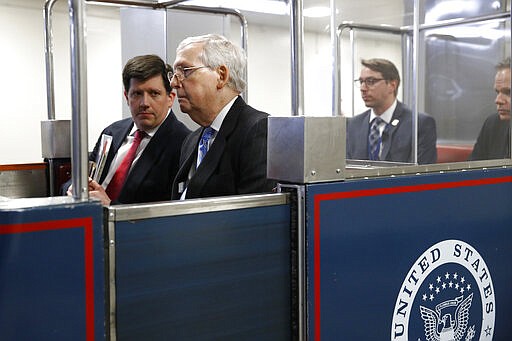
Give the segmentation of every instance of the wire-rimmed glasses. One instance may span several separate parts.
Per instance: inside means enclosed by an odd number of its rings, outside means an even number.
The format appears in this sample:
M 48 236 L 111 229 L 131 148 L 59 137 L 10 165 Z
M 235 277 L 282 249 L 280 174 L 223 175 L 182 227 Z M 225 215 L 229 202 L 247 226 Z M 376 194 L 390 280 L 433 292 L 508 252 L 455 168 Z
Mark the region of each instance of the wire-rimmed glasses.
M 173 71 L 169 71 L 167 75 L 170 83 L 172 81 L 173 77 L 176 77 L 178 81 L 182 82 L 182 81 L 190 76 L 194 71 L 199 69 L 202 68 L 206 68 L 209 66 L 202 66 L 180 67 L 179 66 L 175 68 L 174 73 Z

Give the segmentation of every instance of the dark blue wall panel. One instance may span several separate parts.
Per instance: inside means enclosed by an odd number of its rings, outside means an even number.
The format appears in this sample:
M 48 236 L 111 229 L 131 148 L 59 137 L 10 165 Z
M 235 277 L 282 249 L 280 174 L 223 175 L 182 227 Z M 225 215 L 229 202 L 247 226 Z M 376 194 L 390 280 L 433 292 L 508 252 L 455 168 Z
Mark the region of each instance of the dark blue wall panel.
M 102 206 L 98 203 L 81 203 L 70 205 L 37 206 L 15 210 L 0 209 L 0 340 L 105 340 L 105 307 L 103 231 L 102 226 Z
M 120 340 L 285 340 L 290 339 L 290 226 L 290 205 L 264 207 L 123 222 L 116 222 L 116 261 L 117 335 Z
M 430 330 L 422 317 L 420 306 L 437 311 L 437 334 L 449 333 L 449 328 L 443 329 L 442 317 L 449 314 L 453 322 L 457 321 L 456 305 L 453 300 L 459 297 L 465 299 L 473 293 L 464 331 L 460 330 L 462 340 L 474 334 L 474 340 L 506 340 L 512 335 L 512 223 L 512 170 L 477 170 L 455 173 L 360 180 L 307 186 L 308 285 L 309 333 L 310 340 L 427 340 L 426 333 Z M 445 328 L 450 326 L 446 319 Z

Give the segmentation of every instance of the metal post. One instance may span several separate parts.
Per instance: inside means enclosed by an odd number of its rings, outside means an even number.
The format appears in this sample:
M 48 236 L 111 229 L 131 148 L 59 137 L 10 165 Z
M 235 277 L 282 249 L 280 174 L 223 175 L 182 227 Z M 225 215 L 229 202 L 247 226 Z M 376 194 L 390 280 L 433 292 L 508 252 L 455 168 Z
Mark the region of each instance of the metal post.
M 419 13 L 420 9 L 419 4 L 419 0 L 414 0 L 413 23 L 413 38 L 412 55 L 413 59 L 412 68 L 412 94 L 411 98 L 413 107 L 413 122 L 412 133 L 413 155 L 413 163 L 417 164 L 418 156 L 417 158 L 418 145 L 417 147 L 418 139 L 418 126 L 419 98 L 418 92 L 419 90 L 419 79 L 418 75 L 419 67 L 418 69 L 419 59 L 419 38 L 420 40 L 419 31 Z
M 354 29 L 350 29 L 349 35 L 350 39 L 351 55 L 351 81 L 353 81 L 356 77 L 355 70 L 356 66 L 355 55 L 355 36 Z M 355 98 L 354 83 L 351 82 L 351 110 L 352 108 L 351 116 L 355 116 Z
M 303 11 L 303 0 L 290 0 L 289 3 L 290 8 L 291 30 L 291 78 L 292 82 L 291 87 L 292 95 L 291 93 L 292 101 L 292 116 L 304 116 L 304 91 L 303 89 L 304 79 L 303 72 L 304 74 L 303 51 L 303 40 L 304 32 L 302 11 Z
M 71 125 L 71 139 L 72 153 L 71 157 L 73 173 L 72 179 L 73 191 L 73 198 L 78 199 L 86 200 L 89 198 L 87 173 L 88 167 L 88 148 L 87 143 L 88 139 L 87 118 L 87 90 L 86 67 L 86 57 L 84 0 L 68 0 L 70 23 L 71 63 L 72 116 Z
M 46 76 L 47 100 L 47 112 L 49 120 L 55 119 L 55 107 L 54 84 L 54 75 L 53 52 L 52 21 L 51 16 L 53 7 L 56 1 L 57 0 L 46 0 L 44 8 L 44 22 L 45 44 L 45 54 Z
M 330 0 L 330 7 L 331 11 L 330 22 L 331 44 L 332 48 L 332 111 L 332 116 L 341 116 L 340 103 L 340 97 L 341 99 L 340 90 L 340 80 L 339 49 L 339 42 L 337 37 L 336 12 L 336 0 Z

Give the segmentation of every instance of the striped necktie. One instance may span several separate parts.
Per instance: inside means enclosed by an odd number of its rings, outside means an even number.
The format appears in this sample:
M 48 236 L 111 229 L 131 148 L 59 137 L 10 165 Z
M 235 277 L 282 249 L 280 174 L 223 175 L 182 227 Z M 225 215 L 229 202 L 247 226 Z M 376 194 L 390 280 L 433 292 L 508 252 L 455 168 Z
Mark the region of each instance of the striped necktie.
M 375 117 L 372 122 L 371 125 L 368 140 L 368 144 L 369 160 L 380 160 L 379 155 L 382 141 L 380 131 L 380 126 L 385 122 L 379 117 Z

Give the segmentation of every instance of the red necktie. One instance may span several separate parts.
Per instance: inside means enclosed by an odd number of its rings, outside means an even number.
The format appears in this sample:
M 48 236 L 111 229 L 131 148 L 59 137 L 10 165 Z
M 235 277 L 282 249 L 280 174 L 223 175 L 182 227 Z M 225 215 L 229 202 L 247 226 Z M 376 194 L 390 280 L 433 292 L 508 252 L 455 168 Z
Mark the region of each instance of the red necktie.
M 122 162 L 116 171 L 108 186 L 107 187 L 106 192 L 110 199 L 113 201 L 117 200 L 118 197 L 126 178 L 128 174 L 132 163 L 136 155 L 136 152 L 142 140 L 145 136 L 144 131 L 136 130 L 134 139 L 132 144 L 128 152 L 122 161 Z

